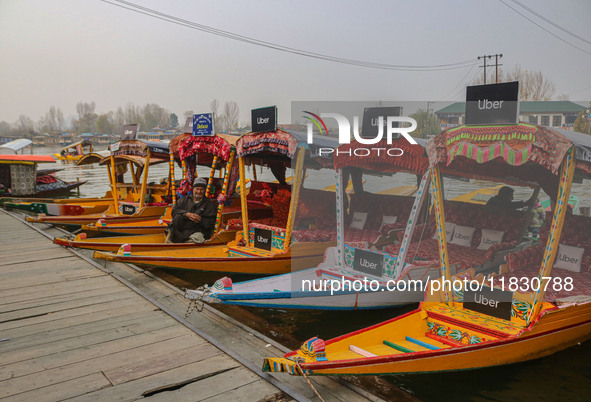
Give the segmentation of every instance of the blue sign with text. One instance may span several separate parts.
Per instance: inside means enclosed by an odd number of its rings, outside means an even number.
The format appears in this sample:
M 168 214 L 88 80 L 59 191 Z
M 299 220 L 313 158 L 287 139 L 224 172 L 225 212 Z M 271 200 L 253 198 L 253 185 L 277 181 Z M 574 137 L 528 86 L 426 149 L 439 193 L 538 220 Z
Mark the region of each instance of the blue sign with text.
M 214 134 L 213 113 L 206 113 L 204 114 L 197 114 L 193 115 L 193 123 L 192 128 L 193 132 L 193 136 L 213 136 Z

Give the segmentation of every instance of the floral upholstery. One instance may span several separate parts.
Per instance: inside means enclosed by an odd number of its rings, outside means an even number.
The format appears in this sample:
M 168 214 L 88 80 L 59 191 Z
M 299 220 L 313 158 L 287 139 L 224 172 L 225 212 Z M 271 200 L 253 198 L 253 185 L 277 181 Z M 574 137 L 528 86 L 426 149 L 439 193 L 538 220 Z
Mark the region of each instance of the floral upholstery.
M 476 227 L 470 248 L 450 243 L 447 244 L 450 265 L 459 265 L 459 269 L 465 269 L 478 266 L 493 258 L 496 252 L 514 247 L 528 217 L 525 212 L 513 211 L 494 212 L 483 205 L 451 201 L 444 201 L 445 222 L 452 222 L 458 225 Z M 427 223 L 416 227 L 409 247 L 407 257 L 411 262 L 413 258 L 421 260 L 439 260 L 438 242 L 433 237 L 436 230 L 435 217 L 432 213 Z M 504 231 L 503 242 L 493 246 L 486 250 L 477 250 L 481 240 L 482 229 L 490 229 Z M 386 246 L 384 250 L 391 254 L 399 254 L 400 243 Z
M 391 230 L 404 228 L 414 201 L 414 197 L 407 197 L 368 193 L 352 194 L 349 215 L 345 220 L 345 240 L 346 244 L 372 243 L 376 241 L 379 236 L 387 234 Z M 320 241 L 336 241 L 336 228 L 335 193 L 326 191 L 302 189 L 298 211 L 298 216 L 292 238 L 295 242 Z M 368 218 L 363 230 L 353 229 L 347 227 L 354 212 L 368 212 Z M 386 225 L 380 230 L 383 215 L 397 216 L 398 220 L 395 224 Z M 311 218 L 315 218 L 315 229 L 309 229 L 298 227 Z
M 560 243 L 568 246 L 580 247 L 585 249 L 581 265 L 581 272 L 591 272 L 591 218 L 581 216 L 567 215 L 565 221 L 560 239 Z M 548 237 L 551 219 L 547 219 L 545 226 L 541 229 L 538 245 L 521 251 L 510 254 L 507 257 L 508 266 L 511 272 L 521 271 L 525 267 L 533 266 L 539 268 L 541 264 Z

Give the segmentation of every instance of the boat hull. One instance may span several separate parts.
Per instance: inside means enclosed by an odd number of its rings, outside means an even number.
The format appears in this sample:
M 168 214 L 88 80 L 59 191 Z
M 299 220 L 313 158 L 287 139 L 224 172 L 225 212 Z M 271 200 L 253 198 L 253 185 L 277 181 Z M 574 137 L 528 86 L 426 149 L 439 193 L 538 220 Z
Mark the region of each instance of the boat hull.
M 302 356 L 301 351 L 289 353 L 282 359 L 267 358 L 263 367 L 264 371 L 287 371 L 293 374 L 301 374 L 300 366 L 308 375 L 376 375 L 437 372 L 474 369 L 522 362 L 546 356 L 582 342 L 591 339 L 591 303 L 547 311 L 529 328 L 515 335 L 502 339 L 435 350 L 428 350 L 411 353 L 400 353 L 391 355 L 329 361 L 303 362 L 299 366 L 288 357 Z M 326 345 L 327 358 L 331 353 L 331 344 L 342 343 L 361 344 L 364 337 L 384 335 L 379 333 L 371 333 L 372 330 L 383 331 L 378 328 L 385 325 L 391 326 L 388 331 L 392 333 L 397 330 L 408 333 L 409 329 L 417 328 L 421 313 L 420 309 L 396 319 L 328 341 Z
M 83 236 L 77 235 L 75 239 L 54 238 L 54 244 L 61 245 L 67 247 L 90 249 L 101 251 L 116 252 L 125 244 L 129 244 L 135 252 L 166 250 L 170 251 L 178 249 L 185 249 L 189 246 L 185 243 L 165 243 L 166 235 L 162 233 L 160 234 L 147 235 L 104 237 L 87 239 Z M 196 244 L 192 247 L 204 247 L 225 244 L 235 238 L 235 231 L 224 231 L 215 236 L 202 244 Z
M 93 257 L 114 261 L 176 269 L 249 274 L 263 274 L 267 275 L 288 273 L 292 271 L 292 267 L 311 267 L 316 266 L 324 259 L 324 251 L 327 245 L 320 243 L 300 249 L 292 250 L 270 256 L 229 257 L 227 245 L 204 247 L 199 249 L 191 248 L 177 249 L 173 254 L 165 251 L 151 252 L 145 252 L 145 255 L 134 255 L 132 246 L 131 255 L 125 255 L 120 252 L 116 254 L 101 252 L 95 252 Z
M 156 218 L 162 216 L 166 211 L 167 206 L 149 206 L 144 208 L 132 215 L 116 214 L 98 214 L 78 215 L 71 216 L 67 215 L 63 216 L 48 216 L 40 215 L 36 217 L 27 217 L 26 220 L 30 222 L 45 223 L 58 225 L 75 226 L 80 226 L 84 224 L 90 224 L 95 222 L 100 219 L 109 222 L 123 222 L 140 218 Z

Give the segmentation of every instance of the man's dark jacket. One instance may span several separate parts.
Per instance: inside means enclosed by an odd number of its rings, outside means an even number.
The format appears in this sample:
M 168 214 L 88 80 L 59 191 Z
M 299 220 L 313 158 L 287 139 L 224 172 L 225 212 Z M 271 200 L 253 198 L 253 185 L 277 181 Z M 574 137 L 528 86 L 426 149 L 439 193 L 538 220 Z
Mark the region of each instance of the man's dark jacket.
M 210 238 L 214 227 L 217 213 L 217 208 L 214 202 L 205 196 L 197 203 L 194 201 L 192 193 L 189 194 L 175 203 L 172 212 L 172 225 L 170 229 L 172 231 L 171 236 L 171 242 L 178 243 L 186 242 L 193 233 L 201 232 L 206 239 Z M 194 213 L 201 216 L 201 221 L 197 223 L 184 216 L 187 212 Z

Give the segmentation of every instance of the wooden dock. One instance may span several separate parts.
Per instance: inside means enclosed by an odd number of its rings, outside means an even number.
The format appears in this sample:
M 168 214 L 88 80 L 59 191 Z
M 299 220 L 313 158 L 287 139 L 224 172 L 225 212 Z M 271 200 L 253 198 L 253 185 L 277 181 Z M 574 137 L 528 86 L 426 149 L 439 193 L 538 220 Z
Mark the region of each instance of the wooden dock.
M 125 264 L 113 263 L 103 266 L 79 252 L 53 245 L 47 234 L 54 230 L 45 225 L 34 226 L 16 219 L 15 215 L 0 210 L 0 371 L 0 398 L 15 401 L 49 401 L 71 399 L 78 401 L 147 399 L 151 401 L 294 400 L 319 400 L 304 378 L 285 375 L 272 375 L 261 372 L 262 356 L 281 355 L 287 350 L 280 345 L 207 306 L 201 313 L 194 313 L 185 318 L 188 302 L 179 290 L 146 272 Z M 322 377 L 312 379 L 314 386 L 325 400 L 359 401 L 379 399 L 344 381 Z

